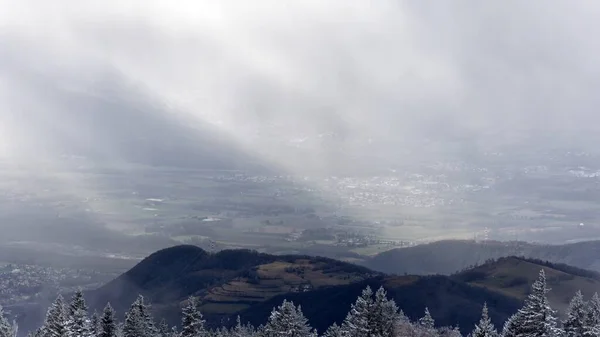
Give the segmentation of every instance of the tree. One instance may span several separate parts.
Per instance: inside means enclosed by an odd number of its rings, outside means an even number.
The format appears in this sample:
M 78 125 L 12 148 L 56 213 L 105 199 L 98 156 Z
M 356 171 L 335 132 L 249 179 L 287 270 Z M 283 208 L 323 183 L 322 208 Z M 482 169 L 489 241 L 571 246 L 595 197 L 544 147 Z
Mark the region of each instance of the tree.
M 370 331 L 372 336 L 391 337 L 395 336 L 395 324 L 399 316 L 398 312 L 398 308 L 395 301 L 387 299 L 387 294 L 383 287 L 380 287 L 376 293 L 370 317 Z
M 504 324 L 503 329 L 501 335 L 503 337 L 517 337 L 518 331 L 519 329 L 521 316 L 517 314 L 513 314 L 512 316 L 508 318 L 506 322 Z
M 78 289 L 74 295 L 68 308 L 68 315 L 67 326 L 68 336 L 73 337 L 89 337 L 91 328 L 90 322 L 87 311 L 88 309 L 81 289 Z
M 335 323 L 333 323 L 326 331 L 323 337 L 342 337 L 344 336 L 343 331 L 341 327 Z
M 157 330 L 149 311 L 149 306 L 144 303 L 144 297 L 140 295 L 132 304 L 129 311 L 126 314 L 125 319 L 125 323 L 123 327 L 123 337 L 155 337 L 157 334 Z
M 47 312 L 44 325 L 42 330 L 43 332 L 43 337 L 68 337 L 68 333 L 66 325 L 68 320 L 68 316 L 63 297 L 59 294 L 54 302 L 52 303 Z
M 430 313 L 428 308 L 426 306 L 424 315 L 423 317 L 419 319 L 419 325 L 424 328 L 429 329 L 434 329 L 435 327 L 435 322 Z
M 159 337 L 170 337 L 171 333 L 171 330 L 165 319 L 162 319 L 159 325 L 158 332 L 159 330 Z
M 394 328 L 396 336 L 417 336 L 417 330 L 415 326 L 404 313 L 403 311 L 400 311 L 396 319 L 395 324 L 395 328 Z
M 546 279 L 544 270 L 541 270 L 538 279 L 533 283 L 531 292 L 526 299 L 524 305 L 506 324 L 503 333 L 503 337 L 518 337 L 522 336 L 533 337 L 552 337 L 561 335 L 561 331 L 557 328 L 556 323 L 555 311 L 549 305 L 546 294 L 549 290 L 546 285 Z
M 473 337 L 497 337 L 498 335 L 497 331 L 494 326 L 489 317 L 487 304 L 485 303 L 482 310 L 482 315 L 480 320 L 478 324 L 476 324 L 474 329 L 471 335 Z
M 583 298 L 581 291 L 577 291 L 575 295 L 572 299 L 569 305 L 567 312 L 567 318 L 563 322 L 563 328 L 565 332 L 565 337 L 583 337 L 585 332 L 586 316 L 586 305 Z
M 462 335 L 458 326 L 454 327 L 443 327 L 439 329 L 439 331 L 438 335 L 441 337 L 462 337 Z M 431 334 L 427 334 L 425 335 L 429 335 Z
M 600 298 L 596 292 L 588 303 L 586 309 L 586 316 L 584 328 L 584 337 L 600 337 Z
M 351 308 L 344 321 L 341 328 L 343 331 L 345 336 L 352 337 L 371 337 L 370 322 L 371 311 L 373 307 L 373 293 L 370 287 L 368 285 L 363 291 L 354 304 L 352 304 Z
M 206 336 L 207 332 L 205 328 L 205 321 L 201 313 L 198 308 L 198 299 L 195 297 L 190 297 L 187 302 L 187 305 L 183 308 L 182 313 L 183 314 L 182 321 L 182 328 L 181 337 L 199 337 Z
M 90 319 L 90 335 L 93 337 L 99 337 L 101 330 L 101 319 L 96 311 L 95 310 Z
M 108 302 L 103 311 L 102 317 L 100 319 L 100 325 L 98 337 L 117 337 L 117 325 L 115 317 L 115 311 Z
M 0 304 L 0 337 L 16 337 L 16 324 L 11 324 L 8 319 L 6 314 L 2 306 Z
M 316 337 L 316 335 L 308 324 L 308 321 L 303 314 L 300 307 L 296 307 L 292 302 L 285 301 L 278 307 L 273 309 L 268 321 L 262 332 L 264 337 Z
M 251 336 L 253 332 L 251 327 L 247 325 L 246 326 L 242 325 L 240 316 L 238 315 L 236 319 L 236 324 L 231 330 L 229 334 L 229 336 L 234 337 L 247 337 Z

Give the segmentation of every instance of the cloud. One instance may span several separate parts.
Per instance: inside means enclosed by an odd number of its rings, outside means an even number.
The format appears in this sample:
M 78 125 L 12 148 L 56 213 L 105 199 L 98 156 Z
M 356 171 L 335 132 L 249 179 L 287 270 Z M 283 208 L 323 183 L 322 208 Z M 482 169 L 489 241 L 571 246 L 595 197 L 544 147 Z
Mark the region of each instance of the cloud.
M 409 146 L 415 138 L 458 137 L 475 143 L 490 134 L 521 142 L 520 133 L 572 137 L 580 143 L 595 136 L 599 84 L 598 43 L 593 35 L 600 6 L 593 2 L 532 1 L 456 2 L 335 0 L 329 1 L 177 1 L 105 1 L 96 3 L 61 0 L 48 3 L 28 0 L 4 2 L 0 20 L 0 90 L 1 104 L 0 120 L 13 131 L 1 138 L 5 148 L 15 142 L 52 143 L 57 136 L 72 133 L 67 144 L 90 133 L 81 131 L 81 125 L 95 126 L 74 116 L 82 110 L 67 111 L 71 101 L 95 96 L 107 99 L 117 94 L 119 104 L 131 103 L 135 107 L 157 106 L 161 113 L 186 124 L 213 124 L 246 151 L 254 151 L 276 162 L 303 165 L 309 157 L 315 166 L 346 163 L 323 146 L 322 135 L 333 130 L 340 138 L 334 147 L 346 154 L 364 150 L 369 140 L 390 141 L 388 156 L 399 145 Z M 308 138 L 312 141 L 301 158 L 289 155 L 289 141 Z M 109 145 L 110 134 L 88 139 L 110 154 L 119 152 L 119 145 Z M 34 135 L 26 130 L 37 123 Z M 267 140 L 256 135 L 273 134 Z M 119 118 L 116 113 L 104 118 Z

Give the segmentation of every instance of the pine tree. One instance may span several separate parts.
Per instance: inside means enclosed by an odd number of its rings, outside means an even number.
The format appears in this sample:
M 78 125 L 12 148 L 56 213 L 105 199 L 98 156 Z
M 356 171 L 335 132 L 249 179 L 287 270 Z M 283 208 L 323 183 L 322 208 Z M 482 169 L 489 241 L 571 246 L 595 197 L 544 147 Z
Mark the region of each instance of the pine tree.
M 170 337 L 171 331 L 171 330 L 165 319 L 162 319 L 159 325 L 159 329 L 158 327 L 159 333 L 159 337 Z
M 419 319 L 419 325 L 424 328 L 427 329 L 434 329 L 435 327 L 435 322 L 430 313 L 428 308 L 426 306 L 424 315 L 423 317 Z
M 90 335 L 93 337 L 99 337 L 101 330 L 101 319 L 96 311 L 95 310 L 90 319 Z
M 88 309 L 81 289 L 78 289 L 74 295 L 69 306 L 68 311 L 67 329 L 69 337 L 88 337 L 90 334 L 90 322 L 87 311 Z
M 565 337 L 583 337 L 585 331 L 586 317 L 586 305 L 583 298 L 581 291 L 577 291 L 575 295 L 572 299 L 569 305 L 567 312 L 567 317 L 565 321 L 563 321 L 563 328 L 565 332 Z
M 16 337 L 16 325 L 11 324 L 8 319 L 6 314 L 3 308 L 0 304 L 0 337 Z
M 98 337 L 117 337 L 117 325 L 115 315 L 115 311 L 108 302 L 103 311 L 102 317 L 100 319 L 100 326 L 99 330 Z
M 508 318 L 506 322 L 504 324 L 503 329 L 501 335 L 503 337 L 517 337 L 519 331 L 518 331 L 521 323 L 520 322 L 521 317 L 517 314 L 513 314 L 512 316 Z
M 395 323 L 398 318 L 398 308 L 396 305 L 395 301 L 387 299 L 387 294 L 383 287 L 380 287 L 376 293 L 372 309 L 370 315 L 370 332 L 372 336 L 393 337 L 395 333 Z
M 517 312 L 505 326 L 503 333 L 503 337 L 518 337 L 522 336 L 533 337 L 552 337 L 559 336 L 563 333 L 556 325 L 555 311 L 549 305 L 546 295 L 549 290 L 546 285 L 546 279 L 544 270 L 541 270 L 538 279 L 533 283 L 531 292 L 528 296 L 523 307 Z
M 187 304 L 182 311 L 183 316 L 182 319 L 182 328 L 181 337 L 202 337 L 207 335 L 207 332 L 205 328 L 205 321 L 201 313 L 198 308 L 198 299 L 195 297 L 190 297 Z
M 234 337 L 248 337 L 252 335 L 252 333 L 251 329 L 247 326 L 242 325 L 240 316 L 238 315 L 236 319 L 236 324 L 231 330 L 229 336 Z
M 333 323 L 326 331 L 323 337 L 344 337 L 343 331 L 341 327 L 335 323 Z
M 304 316 L 300 307 L 296 307 L 292 302 L 284 301 L 281 306 L 273 309 L 268 321 L 263 330 L 263 337 L 312 337 L 316 335 L 308 324 L 308 320 Z
M 471 335 L 473 337 L 498 337 L 497 331 L 491 321 L 488 314 L 488 309 L 487 304 L 484 305 L 481 318 L 478 324 L 476 324 L 474 329 Z
M 150 309 L 151 309 L 149 304 L 145 304 L 143 297 L 140 296 L 142 300 L 138 304 L 139 312 L 146 332 L 145 337 L 158 337 L 159 331 L 155 324 L 154 320 L 151 314 Z
M 354 304 L 352 304 L 350 311 L 342 324 L 341 328 L 345 336 L 352 337 L 371 337 L 370 322 L 371 311 L 374 305 L 373 297 L 373 292 L 368 285 L 363 291 Z
M 157 331 L 149 311 L 149 307 L 144 302 L 144 298 L 140 295 L 131 306 L 125 317 L 125 323 L 123 327 L 123 337 L 156 337 Z
M 395 328 L 394 328 L 396 336 L 416 336 L 417 334 L 416 328 L 406 315 L 405 315 L 403 311 L 400 311 L 396 319 L 395 324 Z
M 68 316 L 63 297 L 59 294 L 48 310 L 46 316 L 45 322 L 42 330 L 43 332 L 43 337 L 68 337 L 68 331 L 66 325 L 68 320 Z
M 586 309 L 586 316 L 584 328 L 584 337 L 600 337 L 600 298 L 596 292 L 588 303 Z
M 462 337 L 462 335 L 458 327 L 441 327 L 437 333 L 440 337 Z M 432 333 L 430 329 L 430 333 L 426 333 L 425 336 L 431 335 Z M 436 335 L 435 331 L 434 333 L 433 331 L 433 335 Z

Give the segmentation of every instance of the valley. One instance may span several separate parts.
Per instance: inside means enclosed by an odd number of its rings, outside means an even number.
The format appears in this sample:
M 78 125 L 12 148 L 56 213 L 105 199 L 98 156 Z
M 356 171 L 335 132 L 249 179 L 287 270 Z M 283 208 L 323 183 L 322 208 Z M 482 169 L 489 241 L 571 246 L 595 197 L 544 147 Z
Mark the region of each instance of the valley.
M 28 247 L 38 249 L 48 244 L 53 245 L 52 251 L 64 254 L 122 258 L 137 260 L 157 249 L 183 243 L 195 244 L 211 251 L 239 248 L 257 249 L 267 253 L 320 255 L 357 262 L 387 250 L 447 239 L 522 241 L 557 244 L 592 240 L 598 237 L 600 208 L 592 201 L 600 193 L 599 176 L 594 173 L 600 162 L 592 153 L 547 152 L 522 160 L 517 154 L 481 153 L 468 161 L 416 161 L 412 164 L 344 175 L 322 174 L 277 174 L 267 171 L 229 171 L 204 169 L 157 167 L 140 165 L 114 166 L 99 165 L 84 158 L 64 158 L 62 167 L 51 166 L 43 173 L 25 170 L 5 164 L 1 169 L 3 179 L 0 183 L 0 217 L 8 233 L 0 239 L 0 247 Z

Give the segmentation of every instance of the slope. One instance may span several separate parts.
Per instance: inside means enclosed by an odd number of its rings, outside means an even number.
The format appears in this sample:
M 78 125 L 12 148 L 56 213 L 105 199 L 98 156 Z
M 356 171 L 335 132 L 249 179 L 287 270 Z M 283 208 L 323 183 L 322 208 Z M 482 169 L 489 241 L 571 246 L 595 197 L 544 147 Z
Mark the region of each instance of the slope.
M 476 286 L 521 300 L 527 296 L 531 285 L 538 276 L 540 270 L 544 269 L 548 284 L 551 290 L 548 294 L 548 298 L 553 308 L 563 313 L 568 306 L 569 302 L 577 290 L 581 290 L 585 297 L 589 298 L 596 292 L 600 290 L 600 274 L 565 265 L 515 257 L 505 257 L 457 274 L 452 277 L 454 280 Z

